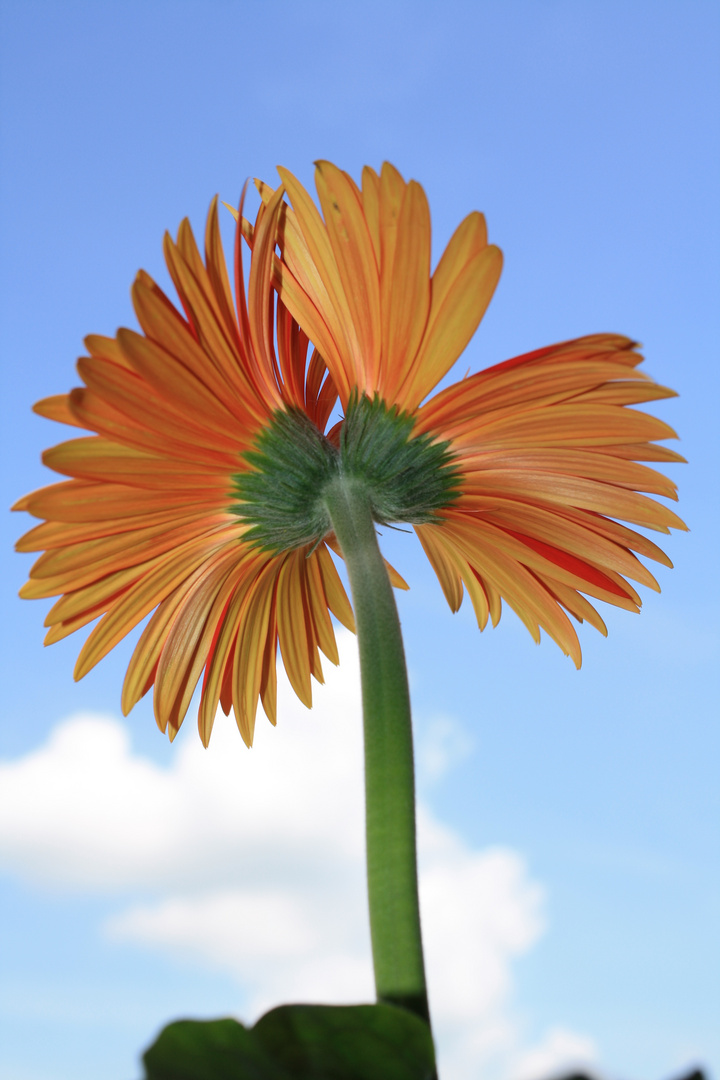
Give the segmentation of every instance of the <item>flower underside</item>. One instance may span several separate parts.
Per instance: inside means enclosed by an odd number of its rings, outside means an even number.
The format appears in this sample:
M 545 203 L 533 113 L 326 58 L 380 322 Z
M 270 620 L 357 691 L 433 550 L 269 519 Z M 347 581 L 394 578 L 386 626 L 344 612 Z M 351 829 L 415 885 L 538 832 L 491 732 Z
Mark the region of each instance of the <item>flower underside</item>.
M 410 415 L 388 405 L 378 396 L 352 394 L 343 421 L 326 437 L 300 409 L 278 410 L 255 441 L 255 447 L 243 456 L 250 469 L 232 478 L 239 500 L 231 510 L 251 526 L 243 538 L 264 551 L 277 553 L 308 544 L 318 544 L 332 529 L 324 497 L 328 484 L 342 476 L 362 484 L 368 496 L 374 521 L 387 526 L 396 523 L 427 524 L 459 497 L 461 476 L 446 441 L 438 441 L 425 434 L 413 437 L 414 420 Z
M 48 450 L 42 460 L 64 479 L 19 500 L 14 506 L 43 520 L 17 543 L 22 552 L 41 552 L 20 595 L 29 599 L 56 598 L 45 619 L 48 645 L 93 624 L 74 669 L 79 680 L 147 617 L 127 670 L 121 704 L 127 713 L 152 687 L 156 722 L 174 738 L 202 677 L 198 725 L 206 745 L 219 707 L 234 712 L 244 740 L 251 745 L 258 702 L 274 724 L 278 652 L 299 700 L 312 705 L 312 680 L 323 681 L 321 655 L 338 662 L 332 617 L 354 630 L 356 619 L 330 553 L 343 556 L 328 510 L 345 496 L 380 524 L 411 524 L 453 612 L 469 599 L 480 629 L 497 624 L 504 604 L 512 607 L 537 642 L 544 630 L 580 666 L 580 643 L 572 619 L 608 633 L 595 599 L 637 613 L 642 601 L 632 582 L 660 589 L 642 558 L 672 566 L 662 550 L 637 529 L 685 529 L 683 522 L 657 498 L 677 499 L 675 483 L 647 464 L 685 460 L 660 442 L 677 436 L 665 422 L 632 407 L 675 396 L 639 370 L 642 359 L 631 339 L 617 334 L 594 334 L 541 348 L 467 376 L 436 391 L 477 330 L 500 276 L 502 254 L 488 239 L 484 217 L 473 211 L 461 222 L 432 270 L 430 214 L 424 191 L 388 164 L 363 170 L 361 186 L 330 162 L 318 162 L 315 182 L 320 206 L 284 168 L 278 189 L 257 182 L 261 203 L 253 224 L 237 209 L 234 295 L 222 249 L 216 199 L 207 218 L 204 260 L 187 220 L 163 246 L 179 307 L 141 270 L 131 293 L 141 332 L 120 329 L 114 339 L 90 334 L 77 368 L 83 385 L 37 403 L 35 412 L 89 433 Z M 249 277 L 244 278 L 243 243 L 250 248 Z M 346 414 L 340 423 L 329 420 L 337 402 Z M 388 566 L 392 585 L 407 587 L 398 573 Z

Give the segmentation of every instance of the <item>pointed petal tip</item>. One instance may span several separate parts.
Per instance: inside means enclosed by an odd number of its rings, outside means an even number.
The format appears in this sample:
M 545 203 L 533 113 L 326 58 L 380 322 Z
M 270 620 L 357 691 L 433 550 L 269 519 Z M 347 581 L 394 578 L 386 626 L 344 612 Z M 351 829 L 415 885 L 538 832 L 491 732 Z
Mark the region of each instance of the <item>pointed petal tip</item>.
M 576 670 L 580 670 L 582 665 L 582 652 L 579 640 L 573 631 L 574 640 L 567 641 L 563 643 L 558 640 L 553 638 L 553 640 L 556 640 L 565 656 L 569 657 L 574 664 Z
M 222 204 L 231 214 L 236 222 L 238 222 L 240 218 L 239 211 L 230 204 L 223 200 Z
M 276 166 L 278 172 L 281 178 L 281 182 L 278 188 L 273 189 L 266 182 L 259 178 L 254 178 L 253 183 L 262 199 L 265 192 L 268 192 L 268 198 L 275 196 L 280 191 L 284 194 L 286 189 L 283 174 L 292 176 L 289 171 L 280 166 Z M 245 188 L 243 190 L 243 197 L 244 199 Z
M 253 744 L 254 730 L 254 722 L 252 725 L 248 724 L 246 716 L 241 717 L 235 712 L 236 723 L 242 739 L 248 749 L 251 749 Z

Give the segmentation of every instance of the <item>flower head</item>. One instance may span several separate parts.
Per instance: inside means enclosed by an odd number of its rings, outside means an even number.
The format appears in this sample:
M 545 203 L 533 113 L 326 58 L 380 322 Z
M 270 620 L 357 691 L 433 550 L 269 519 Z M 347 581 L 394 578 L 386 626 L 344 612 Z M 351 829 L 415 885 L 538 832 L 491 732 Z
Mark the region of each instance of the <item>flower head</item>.
M 491 298 L 502 268 L 500 251 L 488 245 L 483 217 L 474 212 L 460 224 L 434 272 L 430 273 L 430 217 L 423 189 L 388 165 L 363 171 L 362 191 L 345 173 L 322 161 L 316 171 L 322 217 L 306 190 L 284 169 L 276 192 L 259 182 L 262 203 L 253 225 L 239 211 L 232 294 L 220 241 L 216 203 L 210 207 L 203 260 L 186 221 L 174 242 L 166 235 L 165 256 L 184 313 L 141 271 L 132 290 L 141 333 L 120 329 L 114 339 L 90 335 L 78 368 L 84 386 L 36 404 L 39 414 L 96 433 L 47 450 L 43 461 L 68 479 L 27 496 L 15 506 L 45 520 L 19 542 L 21 551 L 43 551 L 20 595 L 30 598 L 59 597 L 46 618 L 50 644 L 99 619 L 80 652 L 74 675 L 79 679 L 148 615 L 126 675 L 121 702 L 126 713 L 153 686 L 157 723 L 174 737 L 202 675 L 199 729 L 207 744 L 218 705 L 234 712 L 244 740 L 251 744 L 258 700 L 275 723 L 277 648 L 297 696 L 311 705 L 311 676 L 323 681 L 319 652 L 338 662 L 330 613 L 353 629 L 353 613 L 328 549 L 337 549 L 321 493 L 338 474 L 349 474 L 365 487 L 376 522 L 411 522 L 454 611 L 468 592 L 481 628 L 498 621 L 504 597 L 538 640 L 542 627 L 580 664 L 579 641 L 566 613 L 606 631 L 587 595 L 636 611 L 641 600 L 627 579 L 658 587 L 635 553 L 671 565 L 657 546 L 619 521 L 663 531 L 684 525 L 670 510 L 640 492 L 676 497 L 673 483 L 639 462 L 683 460 L 654 441 L 675 435 L 663 422 L 626 406 L 673 395 L 636 370 L 641 358 L 628 338 L 601 334 L 546 348 L 473 375 L 426 400 L 469 342 Z M 243 280 L 242 238 L 251 249 L 247 291 Z M 389 567 L 395 586 L 405 582 Z

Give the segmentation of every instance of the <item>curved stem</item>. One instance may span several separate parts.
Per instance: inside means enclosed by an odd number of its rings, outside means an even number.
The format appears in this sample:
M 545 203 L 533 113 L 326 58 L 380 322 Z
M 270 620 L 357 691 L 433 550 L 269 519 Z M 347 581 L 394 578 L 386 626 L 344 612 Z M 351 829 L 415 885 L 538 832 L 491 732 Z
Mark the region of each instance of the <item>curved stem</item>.
M 370 921 L 377 1000 L 406 1007 L 430 1023 L 424 970 L 417 883 L 414 772 L 409 691 L 400 625 L 389 577 L 378 543 L 369 500 L 363 482 L 341 475 L 332 480 L 324 491 L 324 500 L 348 570 L 356 619 L 360 659 L 364 722 L 367 868 Z

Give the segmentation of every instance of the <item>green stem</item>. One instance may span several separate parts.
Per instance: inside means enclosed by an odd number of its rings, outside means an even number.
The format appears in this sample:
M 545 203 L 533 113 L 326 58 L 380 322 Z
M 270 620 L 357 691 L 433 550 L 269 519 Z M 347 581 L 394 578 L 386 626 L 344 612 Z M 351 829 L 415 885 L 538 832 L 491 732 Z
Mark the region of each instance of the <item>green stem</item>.
M 429 1022 L 418 899 L 416 852 L 414 773 L 409 689 L 399 619 L 386 566 L 380 552 L 369 500 L 363 481 L 340 475 L 329 483 L 324 492 L 324 500 L 347 567 L 355 612 L 360 659 L 364 722 L 367 868 L 370 921 L 377 1000 L 406 1007 Z

